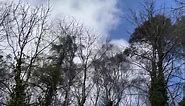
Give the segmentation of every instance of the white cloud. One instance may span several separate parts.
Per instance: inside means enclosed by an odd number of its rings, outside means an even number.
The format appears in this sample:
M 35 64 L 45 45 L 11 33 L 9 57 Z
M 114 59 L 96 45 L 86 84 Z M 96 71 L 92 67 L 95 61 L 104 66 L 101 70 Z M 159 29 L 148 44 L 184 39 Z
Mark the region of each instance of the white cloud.
M 126 47 L 129 47 L 129 43 L 123 39 L 115 39 L 111 41 L 110 40 L 110 44 L 112 44 L 117 47 L 118 51 L 120 50 L 121 53 L 124 49 L 125 50 Z
M 119 0 L 50 0 L 50 4 L 52 8 L 52 17 L 55 18 L 63 18 L 74 19 L 80 24 L 82 24 L 88 29 L 100 36 L 106 37 L 108 35 L 109 37 L 109 32 L 117 26 L 120 22 L 120 15 L 122 15 L 122 13 L 120 9 L 119 9 L 117 5 Z M 24 0 L 22 1 L 30 2 L 33 4 L 37 5 L 41 4 L 48 3 L 48 0 Z M 112 42 L 117 42 L 118 45 L 121 42 L 126 42 L 126 41 L 122 39 L 123 40 L 115 40 Z M 127 46 L 127 43 L 123 43 L 126 44 Z
M 52 8 L 53 14 L 55 14 L 51 16 L 59 17 L 61 16 L 68 17 L 72 17 L 78 22 L 94 32 L 98 32 L 100 34 L 104 35 L 108 35 L 108 33 L 111 29 L 115 28 L 119 21 L 120 16 L 121 12 L 117 6 L 118 0 L 50 0 Z M 37 3 L 38 5 L 38 0 L 28 0 L 31 1 L 33 3 Z M 45 3 L 48 1 L 46 0 L 40 0 L 40 3 Z

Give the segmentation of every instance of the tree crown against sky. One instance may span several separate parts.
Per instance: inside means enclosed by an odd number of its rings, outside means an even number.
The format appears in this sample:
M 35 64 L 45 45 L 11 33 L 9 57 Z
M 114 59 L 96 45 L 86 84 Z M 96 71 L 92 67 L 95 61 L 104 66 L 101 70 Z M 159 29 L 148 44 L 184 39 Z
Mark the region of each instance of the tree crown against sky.
M 132 19 L 141 19 L 135 29 L 130 36 L 130 40 L 126 47 L 105 37 L 100 37 L 99 32 L 89 30 L 87 26 L 79 24 L 76 20 L 72 21 L 68 18 L 59 17 L 52 19 L 51 18 L 54 13 L 50 10 L 51 8 L 44 5 L 39 7 L 32 4 L 30 5 L 23 2 L 8 4 L 1 4 L 2 8 L 0 11 L 0 48 L 1 52 L 0 59 L 0 105 L 11 106 L 25 106 L 29 105 L 38 106 L 71 106 L 75 105 L 80 106 L 125 106 L 129 105 L 134 106 L 160 106 L 171 105 L 175 106 L 184 102 L 182 90 L 184 83 L 184 42 L 183 35 L 184 31 L 183 16 L 177 16 L 177 19 L 173 23 L 171 18 L 165 14 L 165 11 L 155 11 L 155 7 L 154 2 L 147 2 L 143 8 L 147 14 L 141 10 L 139 15 L 133 15 Z M 183 12 L 184 4 L 181 3 L 178 11 Z M 76 5 L 80 2 L 73 2 Z M 78 5 L 75 9 L 79 9 Z M 116 3 L 112 1 L 111 3 Z

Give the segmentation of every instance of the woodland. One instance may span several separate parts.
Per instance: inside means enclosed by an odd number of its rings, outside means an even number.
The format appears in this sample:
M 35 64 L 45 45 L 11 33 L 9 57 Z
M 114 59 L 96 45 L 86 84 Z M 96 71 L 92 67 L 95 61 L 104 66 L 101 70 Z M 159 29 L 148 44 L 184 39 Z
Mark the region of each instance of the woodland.
M 130 17 L 128 21 L 136 25 L 134 31 L 130 34 L 129 45 L 121 49 L 118 46 L 111 43 L 111 39 L 106 38 L 102 39 L 97 34 L 90 31 L 74 20 L 69 22 L 62 18 L 54 19 L 50 18 L 52 10 L 50 6 L 33 6 L 19 2 L 17 3 L 1 3 L 0 6 L 0 106 L 185 106 L 185 10 L 185 2 L 177 0 L 178 6 L 169 10 L 164 9 L 156 10 L 154 2 L 147 2 L 143 5 L 143 9 L 138 12 L 130 11 Z

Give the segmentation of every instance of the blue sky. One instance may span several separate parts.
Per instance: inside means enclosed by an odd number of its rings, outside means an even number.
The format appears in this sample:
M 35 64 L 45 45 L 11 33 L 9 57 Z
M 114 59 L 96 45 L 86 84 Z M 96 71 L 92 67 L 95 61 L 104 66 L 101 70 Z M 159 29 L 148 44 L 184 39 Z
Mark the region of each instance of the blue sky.
M 81 24 L 86 28 L 97 35 L 105 37 L 109 36 L 109 39 L 115 40 L 118 42 L 124 42 L 124 43 L 128 41 L 130 34 L 128 33 L 132 33 L 134 30 L 135 26 L 128 21 L 128 16 L 130 13 L 129 9 L 131 9 L 137 12 L 138 11 L 142 9 L 142 7 L 144 0 L 50 0 L 52 8 L 52 19 L 59 18 L 72 19 L 70 18 L 75 19 L 77 23 Z M 166 8 L 170 8 L 175 6 L 174 0 L 156 0 L 156 8 L 160 8 L 165 5 Z M 47 3 L 48 0 L 25 0 L 37 5 L 40 3 Z
M 133 32 L 135 26 L 128 21 L 128 16 L 130 13 L 129 9 L 131 9 L 135 11 L 138 11 L 142 9 L 143 0 L 119 0 L 118 5 L 118 6 L 124 14 L 121 15 L 122 18 L 121 18 L 119 22 L 120 22 L 117 27 L 113 29 L 109 32 L 110 34 L 110 38 L 113 39 L 123 39 L 128 40 L 130 35 L 129 33 Z M 175 3 L 174 0 L 156 0 L 156 7 L 159 8 L 163 7 L 165 4 L 165 7 L 169 9 L 173 7 L 175 7 Z

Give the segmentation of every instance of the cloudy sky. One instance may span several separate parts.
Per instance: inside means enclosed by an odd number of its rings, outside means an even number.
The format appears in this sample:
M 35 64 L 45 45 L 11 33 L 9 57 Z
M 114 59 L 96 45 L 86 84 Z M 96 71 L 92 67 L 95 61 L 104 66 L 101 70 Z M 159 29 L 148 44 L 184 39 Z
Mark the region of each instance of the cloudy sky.
M 50 4 L 52 7 L 52 16 L 55 17 L 68 17 L 73 18 L 78 22 L 86 27 L 91 30 L 105 36 L 109 36 L 110 38 L 119 41 L 117 42 L 121 42 L 125 40 L 128 40 L 129 36 L 128 32 L 132 32 L 134 28 L 130 22 L 128 22 L 128 19 L 129 9 L 136 11 L 140 9 L 141 9 L 141 5 L 143 2 L 143 0 L 50 0 Z M 170 8 L 174 6 L 174 0 L 156 0 L 157 2 L 157 6 L 160 7 L 164 5 L 165 4 Z M 35 5 L 43 3 L 47 3 L 48 0 L 22 0 L 30 2 Z
M 128 22 L 128 19 L 129 9 L 132 9 L 136 11 L 140 9 L 142 5 L 144 0 L 50 0 L 53 8 L 53 14 L 55 14 L 55 16 L 71 17 L 75 18 L 78 22 L 83 24 L 90 29 L 94 30 L 94 31 L 99 33 L 102 35 L 106 36 L 110 36 L 111 39 L 122 39 L 128 40 L 129 36 L 128 32 L 132 32 L 134 28 L 133 29 L 134 26 Z M 156 0 L 157 7 L 161 8 L 159 7 L 166 5 L 170 8 L 174 6 L 173 0 Z M 44 3 L 48 0 L 40 0 L 40 3 Z M 30 0 L 38 4 L 38 0 Z

